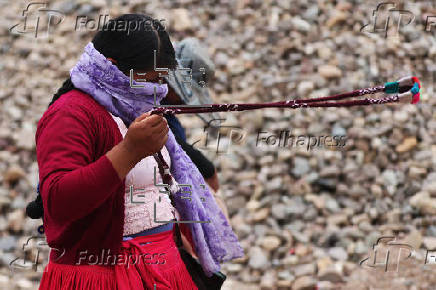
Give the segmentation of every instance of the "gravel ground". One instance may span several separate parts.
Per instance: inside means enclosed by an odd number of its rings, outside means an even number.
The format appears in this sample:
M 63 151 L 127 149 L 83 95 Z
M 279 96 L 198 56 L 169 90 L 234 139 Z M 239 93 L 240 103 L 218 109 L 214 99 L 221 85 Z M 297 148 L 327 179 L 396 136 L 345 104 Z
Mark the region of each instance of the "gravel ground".
M 64 18 L 45 38 L 46 24 L 42 21 L 37 39 L 32 32 L 13 36 L 8 29 L 18 23 L 23 23 L 21 16 L 28 2 L 22 1 L 0 2 L 0 197 L 0 289 L 36 289 L 43 269 L 10 269 L 9 264 L 17 258 L 13 265 L 30 267 L 40 248 L 39 263 L 47 260 L 48 248 L 31 241 L 23 252 L 23 246 L 41 222 L 25 218 L 24 208 L 35 196 L 38 174 L 34 138 L 37 123 L 56 90 L 60 86 L 94 32 L 91 27 L 74 30 L 78 15 L 93 19 L 106 14 L 112 18 L 124 13 L 146 13 L 163 20 L 174 42 L 191 35 L 199 38 L 209 50 L 216 67 L 215 81 L 210 84 L 212 96 L 217 103 L 242 102 L 262 102 L 321 96 L 378 85 L 412 74 L 421 78 L 424 89 L 420 105 L 388 105 L 345 108 L 284 110 L 274 109 L 222 114 L 225 125 L 237 128 L 222 128 L 219 149 L 214 138 L 207 147 L 203 122 L 196 116 L 182 116 L 190 141 L 195 142 L 216 164 L 223 194 L 228 206 L 232 224 L 245 250 L 245 257 L 223 264 L 223 271 L 228 277 L 223 289 L 435 289 L 431 251 L 436 249 L 436 117 L 434 92 L 436 79 L 436 25 L 436 5 L 434 1 L 395 1 L 378 12 L 377 29 L 391 16 L 388 33 L 374 29 L 373 13 L 380 1 L 271 1 L 189 1 L 75 1 L 48 1 L 48 8 L 62 12 Z M 396 242 L 387 242 L 382 248 L 391 248 L 388 271 L 360 261 L 373 255 L 372 247 L 381 236 L 395 236 Z M 273 142 L 274 136 L 255 145 L 259 137 L 267 138 L 286 130 L 303 137 L 305 144 L 285 147 Z M 307 148 L 308 136 L 340 136 L 344 146 L 328 146 L 320 141 L 312 148 Z M 400 246 L 391 244 L 409 244 L 412 257 L 394 255 Z M 393 270 L 397 257 L 401 257 L 399 272 Z M 402 10 L 400 30 L 396 30 L 400 14 Z

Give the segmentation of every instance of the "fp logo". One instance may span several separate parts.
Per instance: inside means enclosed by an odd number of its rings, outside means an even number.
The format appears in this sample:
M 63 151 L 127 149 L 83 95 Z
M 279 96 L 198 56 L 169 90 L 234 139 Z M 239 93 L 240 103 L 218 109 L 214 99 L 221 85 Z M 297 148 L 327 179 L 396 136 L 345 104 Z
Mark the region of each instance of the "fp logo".
M 396 25 L 392 26 L 394 29 L 394 36 L 398 36 L 401 28 L 406 26 L 410 24 L 415 20 L 415 16 L 411 11 L 405 10 L 395 9 L 395 3 L 391 2 L 385 2 L 379 4 L 375 10 L 373 10 L 373 27 L 367 32 L 371 33 L 375 33 L 380 32 L 384 33 L 384 37 L 387 38 L 389 29 L 392 23 L 395 23 L 395 19 L 397 21 Z M 371 24 L 366 24 L 361 27 L 360 31 L 363 32 L 367 27 L 371 25 Z M 381 8 L 389 5 L 394 6 L 385 10 Z M 381 23 L 383 25 L 377 25 Z
M 22 13 L 22 22 L 14 25 L 9 30 L 11 34 L 17 35 L 21 35 L 32 36 L 36 38 L 48 38 L 50 32 L 50 28 L 59 24 L 63 21 L 65 16 L 61 12 L 54 10 L 47 9 L 47 3 L 41 2 L 30 2 L 27 6 Z

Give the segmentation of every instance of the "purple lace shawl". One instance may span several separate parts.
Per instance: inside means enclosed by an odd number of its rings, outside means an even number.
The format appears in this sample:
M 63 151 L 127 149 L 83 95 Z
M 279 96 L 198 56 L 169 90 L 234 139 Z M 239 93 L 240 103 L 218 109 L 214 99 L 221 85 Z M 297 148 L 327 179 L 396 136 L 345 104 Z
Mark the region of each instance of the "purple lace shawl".
M 212 221 L 208 223 L 187 223 L 192 233 L 196 253 L 205 272 L 209 276 L 220 269 L 220 263 L 244 256 L 243 250 L 234 232 L 206 186 L 201 185 L 207 184 L 199 171 L 185 152 L 176 141 L 174 136 L 170 129 L 166 147 L 171 157 L 171 173 L 178 184 L 192 184 L 191 201 L 180 198 L 180 194 L 175 195 L 175 206 L 184 221 Z M 91 41 L 86 47 L 78 62 L 70 71 L 71 80 L 75 86 L 87 93 L 114 115 L 121 118 L 126 124 L 130 124 L 137 116 L 152 109 L 154 104 L 154 88 L 156 88 L 156 103 L 160 102 L 167 94 L 168 88 L 166 84 L 132 81 L 132 85 L 141 85 L 141 88 L 131 87 L 129 77 L 125 75 L 114 65 L 95 49 Z M 204 202 L 200 199 L 204 197 Z

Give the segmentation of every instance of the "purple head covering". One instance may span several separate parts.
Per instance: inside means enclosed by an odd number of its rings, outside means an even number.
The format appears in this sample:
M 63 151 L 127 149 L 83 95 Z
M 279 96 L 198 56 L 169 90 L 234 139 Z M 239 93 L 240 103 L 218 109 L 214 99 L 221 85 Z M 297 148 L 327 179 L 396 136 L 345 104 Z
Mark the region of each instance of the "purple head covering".
M 171 173 L 178 184 L 191 185 L 191 201 L 176 194 L 174 197 L 176 208 L 180 214 L 182 219 L 186 221 L 210 221 L 210 223 L 188 223 L 193 237 L 195 250 L 205 272 L 209 277 L 212 273 L 220 270 L 220 263 L 243 256 L 243 250 L 239 243 L 237 238 L 227 220 L 215 201 L 198 169 L 176 141 L 171 129 L 168 134 L 168 139 L 165 145 L 171 158 Z M 165 97 L 168 91 L 167 85 L 147 82 L 137 82 L 132 79 L 132 85 L 141 87 L 131 87 L 130 79 L 100 53 L 94 47 L 90 41 L 76 65 L 71 69 L 70 74 L 74 86 L 86 92 L 115 116 L 119 117 L 128 125 L 137 117 L 143 113 L 149 111 L 153 108 L 155 95 L 157 105 Z

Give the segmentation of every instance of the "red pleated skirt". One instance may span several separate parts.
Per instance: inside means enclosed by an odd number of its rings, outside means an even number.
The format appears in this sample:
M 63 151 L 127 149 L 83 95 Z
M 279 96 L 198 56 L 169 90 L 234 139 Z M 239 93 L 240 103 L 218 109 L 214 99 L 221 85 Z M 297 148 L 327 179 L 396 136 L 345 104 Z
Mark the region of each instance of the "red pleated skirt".
M 118 254 L 118 260 L 112 265 L 74 265 L 58 264 L 50 261 L 44 270 L 39 289 L 44 290 L 112 290 L 116 289 L 120 290 L 153 289 L 159 290 L 164 289 L 198 290 L 183 262 L 173 239 L 173 232 L 172 230 L 155 234 L 137 237 L 127 241 L 122 241 L 121 251 L 122 257 Z

